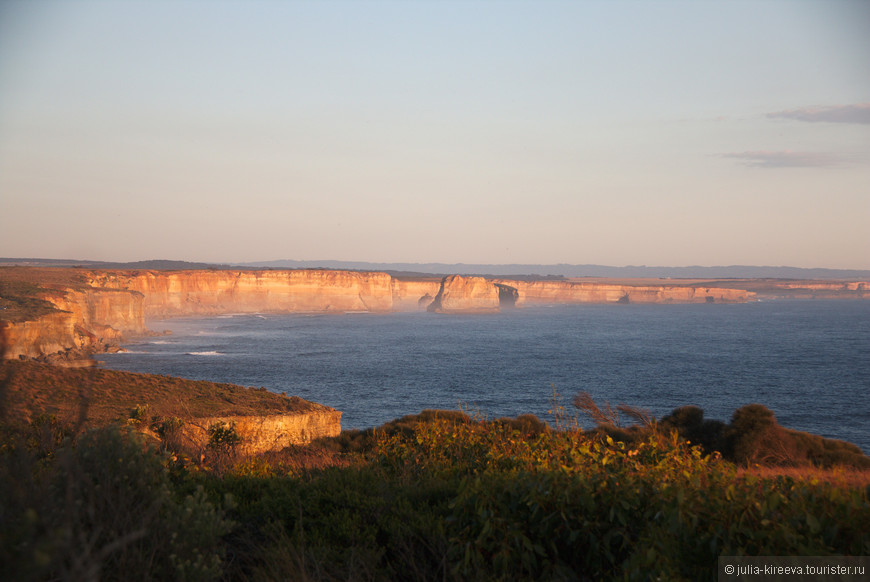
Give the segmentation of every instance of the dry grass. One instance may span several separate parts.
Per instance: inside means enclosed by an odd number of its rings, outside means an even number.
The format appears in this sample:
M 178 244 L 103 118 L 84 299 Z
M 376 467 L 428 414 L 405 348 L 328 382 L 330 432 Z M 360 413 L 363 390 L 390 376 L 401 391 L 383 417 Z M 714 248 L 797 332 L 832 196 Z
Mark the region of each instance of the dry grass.
M 34 320 L 49 313 L 59 311 L 48 299 L 52 297 L 63 296 L 66 289 L 86 289 L 86 272 L 79 269 L 39 268 L 33 267 L 0 267 L 0 321 L 20 322 Z
M 263 388 L 253 388 L 163 376 L 114 371 L 96 368 L 76 369 L 63 368 L 30 361 L 7 360 L 0 363 L 0 384 L 3 388 L 0 405 L 6 421 L 28 422 L 43 413 L 53 414 L 63 419 L 77 419 L 84 405 L 88 425 L 99 425 L 126 420 L 137 406 L 147 406 L 149 415 L 173 417 L 245 416 L 297 413 L 328 409 L 328 407 L 298 398 L 270 392 Z
M 0 267 L 0 281 L 12 283 L 28 283 L 42 287 L 55 288 L 86 288 L 86 271 L 81 269 L 67 268 L 24 267 Z

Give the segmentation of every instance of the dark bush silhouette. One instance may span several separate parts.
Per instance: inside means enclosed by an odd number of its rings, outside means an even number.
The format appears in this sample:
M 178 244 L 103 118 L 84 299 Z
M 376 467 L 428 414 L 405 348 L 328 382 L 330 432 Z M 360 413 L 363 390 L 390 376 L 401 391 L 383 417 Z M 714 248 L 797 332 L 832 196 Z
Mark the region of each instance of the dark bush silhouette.
M 676 429 L 680 437 L 694 444 L 701 445 L 706 452 L 722 451 L 724 444 L 722 433 L 726 423 L 716 420 L 704 420 L 704 411 L 699 407 L 691 405 L 677 408 L 660 422 L 661 430 L 666 433 Z
M 627 410 L 642 410 L 623 405 L 612 408 L 607 402 L 602 410 L 588 393 L 582 392 L 574 397 L 573 404 L 595 421 L 597 426 L 590 432 L 603 434 L 632 446 L 656 433 L 666 436 L 675 431 L 681 439 L 700 446 L 706 454 L 720 453 L 725 459 L 743 465 L 792 466 L 813 465 L 821 467 L 848 466 L 861 469 L 870 468 L 870 460 L 856 445 L 786 428 L 779 425 L 773 412 L 762 404 L 754 403 L 738 408 L 733 414 L 729 424 L 716 420 L 705 420 L 703 409 L 693 405 L 677 408 L 657 423 L 654 418 L 636 414 L 628 414 Z M 641 423 L 627 427 L 619 425 L 619 410 Z
M 704 418 L 704 411 L 699 407 L 692 405 L 688 405 L 676 409 L 667 416 L 663 418 L 661 422 L 662 426 L 672 427 L 680 431 L 690 431 L 698 429 L 702 425 Z
M 760 404 L 749 404 L 738 409 L 733 413 L 730 424 L 731 428 L 742 433 L 748 433 L 757 432 L 778 425 L 774 413 L 766 407 Z
M 550 430 L 549 426 L 545 422 L 540 420 L 535 414 L 524 414 L 514 418 L 499 418 L 495 422 L 509 427 L 524 435 L 531 436 L 535 436 Z
M 793 438 L 777 423 L 774 413 L 761 404 L 749 404 L 738 409 L 733 413 L 730 424 L 724 430 L 724 453 L 726 457 L 740 464 L 792 465 L 800 463 L 800 453 Z

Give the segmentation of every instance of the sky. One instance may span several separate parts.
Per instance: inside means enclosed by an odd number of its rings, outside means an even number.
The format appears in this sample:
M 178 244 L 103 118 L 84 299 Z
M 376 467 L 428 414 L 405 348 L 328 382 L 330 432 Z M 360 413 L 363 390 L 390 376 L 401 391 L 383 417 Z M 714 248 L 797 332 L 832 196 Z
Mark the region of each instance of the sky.
M 760 265 L 870 269 L 870 33 L 870 2 L 838 0 L 574 1 L 174 1 L 0 0 L 0 256 L 130 261 L 153 259 L 236 262 L 282 259 L 400 262 L 584 264 L 669 266 Z

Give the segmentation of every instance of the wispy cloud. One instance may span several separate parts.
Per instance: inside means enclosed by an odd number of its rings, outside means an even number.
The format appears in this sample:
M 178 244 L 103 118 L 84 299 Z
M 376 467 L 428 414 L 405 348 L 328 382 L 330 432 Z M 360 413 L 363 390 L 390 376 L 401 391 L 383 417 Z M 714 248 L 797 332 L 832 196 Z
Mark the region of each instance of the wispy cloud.
M 842 160 L 838 157 L 830 154 L 818 152 L 797 152 L 786 150 L 784 151 L 748 151 L 737 153 L 731 153 L 721 154 L 721 157 L 736 159 L 749 166 L 765 168 L 808 167 L 825 167 L 838 165 Z
M 845 123 L 856 124 L 870 124 L 870 103 L 859 103 L 849 105 L 817 107 L 807 107 L 791 110 L 768 113 L 767 118 L 781 118 L 794 119 L 807 122 Z

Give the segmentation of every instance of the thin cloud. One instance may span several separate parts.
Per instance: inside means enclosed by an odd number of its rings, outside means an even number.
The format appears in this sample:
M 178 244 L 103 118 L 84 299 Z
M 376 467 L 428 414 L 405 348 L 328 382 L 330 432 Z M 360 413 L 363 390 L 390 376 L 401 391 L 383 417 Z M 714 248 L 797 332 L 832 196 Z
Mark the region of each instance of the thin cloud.
M 766 168 L 807 167 L 826 167 L 838 165 L 841 161 L 837 156 L 818 152 L 797 152 L 787 150 L 783 151 L 748 151 L 737 153 L 731 153 L 721 154 L 722 157 L 736 159 L 748 166 Z
M 850 105 L 817 107 L 807 107 L 791 110 L 768 113 L 767 118 L 783 118 L 809 122 L 845 123 L 854 124 L 870 124 L 870 103 L 860 103 Z

